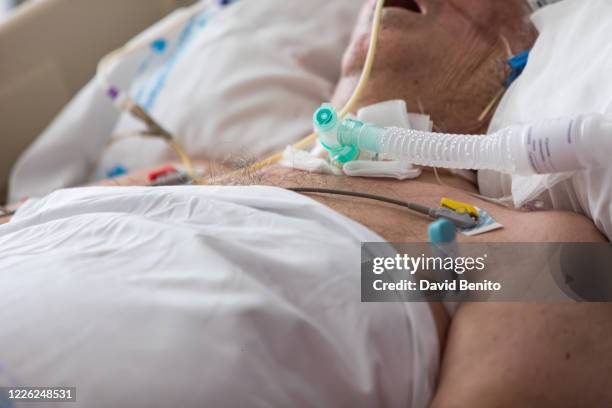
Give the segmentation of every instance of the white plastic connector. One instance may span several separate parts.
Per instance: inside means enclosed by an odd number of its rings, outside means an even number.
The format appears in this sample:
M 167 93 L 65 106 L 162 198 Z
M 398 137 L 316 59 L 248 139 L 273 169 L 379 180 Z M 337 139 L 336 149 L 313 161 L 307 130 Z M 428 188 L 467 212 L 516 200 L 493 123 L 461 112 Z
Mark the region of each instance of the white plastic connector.
M 375 152 L 394 159 L 411 161 L 416 164 L 443 168 L 466 169 L 488 169 L 510 174 L 528 175 L 533 174 L 545 174 L 576 171 L 589 168 L 605 167 L 610 165 L 609 159 L 612 155 L 612 116 L 593 115 L 545 121 L 539 123 L 510 126 L 490 135 L 460 135 L 423 132 L 399 128 L 388 128 L 378 142 Z

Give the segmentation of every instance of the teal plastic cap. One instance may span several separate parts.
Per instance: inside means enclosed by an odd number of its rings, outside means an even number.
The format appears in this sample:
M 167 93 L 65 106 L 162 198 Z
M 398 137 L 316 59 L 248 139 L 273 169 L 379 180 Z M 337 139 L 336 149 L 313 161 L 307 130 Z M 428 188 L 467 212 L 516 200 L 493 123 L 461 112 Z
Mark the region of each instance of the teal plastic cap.
M 327 130 L 331 129 L 336 125 L 337 121 L 337 115 L 333 107 L 329 105 L 325 104 L 318 109 L 315 113 L 313 118 L 316 126 L 323 130 Z
M 446 219 L 440 219 L 429 225 L 428 232 L 430 242 L 436 244 L 446 244 L 454 242 L 456 239 L 456 228 L 454 224 L 450 221 Z

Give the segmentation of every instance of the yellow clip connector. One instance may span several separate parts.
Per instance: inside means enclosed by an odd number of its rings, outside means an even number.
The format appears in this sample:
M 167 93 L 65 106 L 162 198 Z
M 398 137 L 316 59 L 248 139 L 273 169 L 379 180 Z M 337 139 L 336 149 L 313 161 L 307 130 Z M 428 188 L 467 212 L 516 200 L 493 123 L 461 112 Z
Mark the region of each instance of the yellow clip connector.
M 479 217 L 478 210 L 474 206 L 464 203 L 448 199 L 449 198 L 442 198 L 440 205 L 443 207 L 447 208 L 459 213 L 468 213 L 472 218 L 478 219 Z

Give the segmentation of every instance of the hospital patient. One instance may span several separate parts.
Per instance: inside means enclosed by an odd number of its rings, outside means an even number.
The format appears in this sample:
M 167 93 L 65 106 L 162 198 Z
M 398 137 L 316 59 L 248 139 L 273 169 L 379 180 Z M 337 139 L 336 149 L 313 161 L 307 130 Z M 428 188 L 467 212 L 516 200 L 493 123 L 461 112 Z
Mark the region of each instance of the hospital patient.
M 372 193 L 435 206 L 442 196 L 477 204 L 506 227 L 501 230 L 469 240 L 491 242 L 606 242 L 589 219 L 566 212 L 518 212 L 471 197 L 478 190 L 472 181 L 443 171 L 438 178 L 428 170 L 417 180 L 407 182 L 340 177 L 307 173 L 272 165 L 258 172 L 221 178 L 222 182 L 236 187 L 192 187 L 152 190 L 108 188 L 59 193 L 27 207 L 0 235 L 7 252 L 0 269 L 19 264 L 42 271 L 45 262 L 76 267 L 70 245 L 79 250 L 79 263 L 100 251 L 98 262 L 129 274 L 129 284 L 161 288 L 169 267 L 162 252 L 188 271 L 190 267 L 178 254 L 212 263 L 205 286 L 218 285 L 220 293 L 194 299 L 194 308 L 225 308 L 231 301 L 229 294 L 248 288 L 255 291 L 233 307 L 250 311 L 245 316 L 218 312 L 225 322 L 203 319 L 211 333 L 248 338 L 241 355 L 230 345 L 215 345 L 216 355 L 204 358 L 204 363 L 225 362 L 217 381 L 221 389 L 230 379 L 232 364 L 274 352 L 294 357 L 284 378 L 266 381 L 270 373 L 245 364 L 253 388 L 237 386 L 236 396 L 245 391 L 252 401 L 266 401 L 266 394 L 260 388 L 281 389 L 271 401 L 318 406 L 434 406 L 438 407 L 609 406 L 612 402 L 607 376 L 612 366 L 612 306 L 605 304 L 462 304 L 452 317 L 440 306 L 359 304 L 358 279 L 346 288 L 328 275 L 336 272 L 340 278 L 358 274 L 359 241 L 425 242 L 428 220 L 401 209 L 356 199 L 311 195 L 313 201 L 286 191 L 239 186 L 254 184 L 277 187 L 324 187 Z M 503 84 L 508 50 L 518 51 L 530 48 L 536 35 L 528 20 L 530 10 L 524 1 L 461 0 L 435 1 L 387 0 L 377 60 L 360 106 L 400 98 L 430 114 L 438 130 L 456 133 L 486 132 L 488 123 L 477 119 Z M 334 96 L 334 104 L 341 106 L 353 92 L 365 60 L 374 2 L 365 4 L 343 63 L 342 76 Z M 148 300 L 117 284 L 122 274 L 111 273 L 108 293 L 91 295 L 101 303 L 111 294 L 147 327 L 149 320 L 165 323 L 167 308 L 180 310 L 186 300 L 172 296 L 172 292 L 157 293 L 159 317 L 143 310 Z M 148 244 L 154 253 L 148 266 L 157 273 L 139 275 L 111 257 L 131 250 L 130 259 L 145 255 Z M 371 330 L 383 337 L 396 325 L 391 318 L 405 313 L 413 331 L 362 342 L 362 334 Z M 189 326 L 181 320 L 169 332 L 152 329 L 151 350 L 168 351 L 166 341 Z M 60 286 L 51 285 L 38 301 L 43 309 L 23 308 L 42 320 L 47 300 L 60 311 L 65 309 L 50 299 L 63 293 Z M 97 249 L 95 233 L 115 235 L 119 232 L 135 234 L 136 244 L 126 238 L 122 247 L 106 242 Z M 106 185 L 144 185 L 145 170 L 106 183 Z M 76 234 L 63 233 L 60 246 L 45 234 L 65 221 Z M 312 322 L 305 318 L 297 326 L 274 315 L 312 313 Z M 194 278 L 187 272 L 179 280 L 166 283 L 164 289 L 179 291 Z M 202 339 L 203 350 L 182 339 L 179 343 L 195 354 L 210 352 L 212 346 Z M 300 334 L 291 344 L 275 343 L 274 333 L 294 333 Z M 274 351 L 250 338 L 249 329 L 276 345 Z M 79 297 L 77 287 L 66 283 L 77 297 L 74 308 L 89 307 L 89 301 Z M 90 283 L 106 284 L 97 277 L 104 269 L 91 264 Z M 343 260 L 334 257 L 341 258 L 353 253 L 354 270 L 343 272 Z M 277 301 L 266 313 L 249 305 Z M 351 365 L 351 361 L 367 361 L 379 359 L 380 366 Z M 272 300 L 256 297 L 262 286 L 277 288 L 266 293 Z M 363 395 L 337 396 L 349 388 L 363 391 Z M 97 317 L 110 324 L 105 313 L 121 311 L 110 306 Z M 87 329 L 103 337 L 113 335 L 93 326 Z M 315 362 L 328 361 L 331 366 L 317 372 Z M 45 248 L 55 248 L 59 255 L 45 258 Z M 298 384 L 301 377 L 310 378 L 312 389 Z M 149 357 L 130 347 L 144 365 Z M 107 375 L 114 370 L 109 362 L 100 363 Z M 10 245 L 28 241 L 29 251 Z M 181 363 L 188 364 L 191 354 L 180 354 Z M 11 286 L 3 271 L 1 287 Z M 258 332 L 251 320 L 267 327 Z M 169 367 L 153 364 L 152 369 L 164 370 Z M 35 376 L 30 366 L 22 374 Z M 398 378 L 406 378 L 407 384 L 395 384 Z M 27 356 L 27 342 L 19 351 Z M 221 403 L 221 395 L 207 401 Z M 344 320 L 334 323 L 334 312 Z M 147 234 L 162 243 L 145 240 Z M 26 252 L 40 254 L 35 261 Z M 201 382 L 209 383 L 212 377 L 201 377 Z M 274 252 L 286 255 L 276 260 Z M 338 363 L 336 353 L 346 358 Z M 133 342 L 144 340 L 134 334 Z

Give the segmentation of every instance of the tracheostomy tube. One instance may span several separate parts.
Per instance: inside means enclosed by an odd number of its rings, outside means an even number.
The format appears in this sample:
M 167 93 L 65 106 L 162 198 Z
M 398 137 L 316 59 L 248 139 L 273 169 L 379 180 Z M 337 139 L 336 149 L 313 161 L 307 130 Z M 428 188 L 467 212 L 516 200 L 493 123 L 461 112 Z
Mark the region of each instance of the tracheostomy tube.
M 358 159 L 361 151 L 379 154 L 386 159 L 407 161 L 414 164 L 441 168 L 468 169 L 478 170 L 485 169 L 498 171 L 503 173 L 524 175 L 558 173 L 610 166 L 612 154 L 612 116 L 596 114 L 509 126 L 489 135 L 463 135 L 426 132 L 394 127 L 385 128 L 350 118 L 340 119 L 334 108 L 328 104 L 324 104 L 314 114 L 314 126 L 321 143 L 328 151 L 332 160 L 343 164 Z

